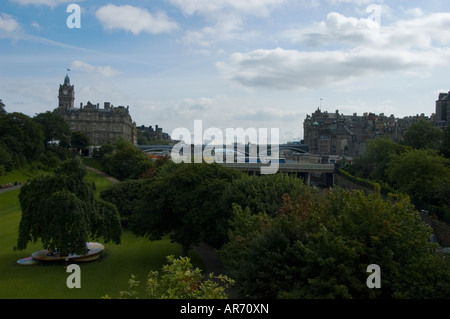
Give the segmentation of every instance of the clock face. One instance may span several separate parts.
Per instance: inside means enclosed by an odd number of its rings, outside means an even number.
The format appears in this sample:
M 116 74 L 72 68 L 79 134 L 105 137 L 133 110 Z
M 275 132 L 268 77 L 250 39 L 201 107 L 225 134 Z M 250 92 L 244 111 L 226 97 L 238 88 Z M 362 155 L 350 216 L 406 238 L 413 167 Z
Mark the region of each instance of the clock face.
M 66 91 L 65 89 L 63 92 L 64 95 L 67 95 L 68 93 L 67 89 Z

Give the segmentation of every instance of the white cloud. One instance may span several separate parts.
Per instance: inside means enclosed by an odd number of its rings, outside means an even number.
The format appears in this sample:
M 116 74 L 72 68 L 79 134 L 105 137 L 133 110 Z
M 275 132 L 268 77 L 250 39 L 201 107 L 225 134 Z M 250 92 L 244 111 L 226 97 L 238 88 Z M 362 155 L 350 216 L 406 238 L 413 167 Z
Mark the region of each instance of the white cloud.
M 165 33 L 169 33 L 179 28 L 178 24 L 170 19 L 164 12 L 160 12 L 153 14 L 142 8 L 135 7 L 128 5 L 118 6 L 111 4 L 109 4 L 98 9 L 96 13 L 96 16 L 106 30 L 111 30 L 120 29 L 131 32 L 136 35 L 142 32 L 154 34 Z
M 274 9 L 288 2 L 290 0 L 249 0 L 245 1 L 239 0 L 167 0 L 173 5 L 182 11 L 183 15 L 190 16 L 197 15 L 207 20 L 211 25 L 202 28 L 198 30 L 187 30 L 183 39 L 183 43 L 205 47 L 209 46 L 213 43 L 220 41 L 239 40 L 246 40 L 255 35 L 255 32 L 245 31 L 244 28 L 245 17 L 254 17 L 265 18 L 269 16 Z
M 312 27 L 285 31 L 284 37 L 290 39 L 295 43 L 324 47 L 329 46 L 328 50 L 320 50 L 309 51 L 276 49 L 268 50 L 259 49 L 244 53 L 236 52 L 225 61 L 218 62 L 216 66 L 227 79 L 247 87 L 258 87 L 278 89 L 307 89 L 325 86 L 370 76 L 400 72 L 422 72 L 426 73 L 433 67 L 450 65 L 450 13 L 442 13 L 430 14 L 419 19 L 401 20 L 391 25 L 378 27 L 370 19 L 346 17 L 339 13 L 333 12 L 327 15 L 327 20 L 316 24 Z
M 99 75 L 103 77 L 112 77 L 118 75 L 120 72 L 114 69 L 109 66 L 94 66 L 90 64 L 77 60 L 72 63 L 71 69 L 76 70 L 81 70 L 81 71 L 95 75 Z
M 246 15 L 263 17 L 267 17 L 274 8 L 281 5 L 287 1 L 285 0 L 249 0 L 245 1 L 239 0 L 213 0 L 215 1 L 207 0 L 167 0 L 173 5 L 177 7 L 186 15 L 190 15 L 197 14 L 214 18 L 221 14 L 233 12 L 242 15 Z
M 57 6 L 57 5 L 66 3 L 73 2 L 73 0 L 11 0 L 21 5 L 46 5 L 52 7 L 52 8 Z M 80 0 L 78 0 L 76 1 L 80 2 Z
M 293 90 L 314 88 L 329 85 L 335 83 L 341 83 L 368 75 L 373 75 L 419 68 L 432 67 L 441 64 L 448 64 L 450 57 L 450 49 L 439 49 L 419 52 L 397 51 L 388 49 L 375 51 L 370 48 L 358 48 L 347 51 L 312 51 L 305 52 L 278 48 L 273 50 L 257 50 L 247 53 L 233 53 L 227 61 L 217 63 L 217 67 L 225 77 L 232 81 L 248 87 L 255 87 Z
M 4 13 L 0 13 L 0 31 L 3 31 L 7 33 L 11 33 L 19 31 L 23 30 L 22 29 L 20 25 L 15 18 L 9 15 Z

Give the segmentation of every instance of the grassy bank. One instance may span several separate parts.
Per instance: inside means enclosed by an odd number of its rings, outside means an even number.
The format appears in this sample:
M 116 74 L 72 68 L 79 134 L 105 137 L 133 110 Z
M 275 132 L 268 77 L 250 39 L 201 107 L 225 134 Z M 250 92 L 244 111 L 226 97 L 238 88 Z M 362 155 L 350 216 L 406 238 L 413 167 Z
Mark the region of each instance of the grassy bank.
M 35 251 L 43 249 L 40 243 L 30 244 L 26 250 L 17 252 L 13 249 L 17 240 L 17 232 L 21 216 L 19 208 L 18 197 L 20 190 L 16 190 L 0 194 L 0 299 L 14 299 L 18 298 L 33 299 L 37 298 L 52 299 L 69 299 L 73 298 L 90 299 L 97 299 L 107 294 L 113 298 L 117 298 L 120 291 L 127 288 L 130 275 L 135 274 L 141 282 L 144 282 L 150 270 L 160 270 L 163 264 L 165 264 L 167 255 L 181 255 L 181 246 L 171 242 L 168 238 L 158 241 L 151 241 L 145 238 L 138 238 L 128 231 L 124 232 L 121 245 L 109 244 L 105 245 L 105 250 L 98 261 L 80 264 L 81 270 L 81 289 L 69 289 L 66 284 L 67 277 L 71 274 L 66 273 L 65 263 L 42 263 L 32 266 L 17 265 L 17 260 L 29 256 Z M 111 183 L 103 177 L 89 171 L 88 178 L 97 184 L 97 194 L 103 189 L 107 188 Z M 191 252 L 190 256 L 194 265 L 205 270 L 203 262 L 195 253 Z

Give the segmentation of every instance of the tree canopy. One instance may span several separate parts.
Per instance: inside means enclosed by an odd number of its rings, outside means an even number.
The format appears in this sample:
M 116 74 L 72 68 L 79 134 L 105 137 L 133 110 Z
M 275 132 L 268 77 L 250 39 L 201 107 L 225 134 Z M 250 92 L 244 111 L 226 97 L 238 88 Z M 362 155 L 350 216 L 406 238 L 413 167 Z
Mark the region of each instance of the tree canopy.
M 139 149 L 131 143 L 122 139 L 118 139 L 111 145 L 105 146 L 100 154 L 102 154 L 101 163 L 104 171 L 109 174 L 122 181 L 126 179 L 138 179 L 149 169 L 154 166 L 152 160 Z
M 19 226 L 18 242 L 16 248 L 21 250 L 25 249 L 30 241 L 35 242 L 40 240 L 45 248 L 65 255 L 74 253 L 79 254 L 85 254 L 87 240 L 102 238 L 107 242 L 120 243 L 121 231 L 120 221 L 117 209 L 114 205 L 95 198 L 94 193 L 94 186 L 85 179 L 86 172 L 81 162 L 77 157 L 64 162 L 56 169 L 54 174 L 38 176 L 22 187 L 19 195 L 19 199 L 22 216 Z
M 422 221 L 406 196 L 391 197 L 385 201 L 376 193 L 366 196 L 357 191 L 353 192 L 337 189 L 333 190 L 320 196 L 302 196 L 292 199 L 285 195 L 284 204 L 277 217 L 271 218 L 265 214 L 252 214 L 235 206 L 235 216 L 229 242 L 222 249 L 222 256 L 230 272 L 230 276 L 235 279 L 241 297 L 249 298 L 450 298 L 450 269 L 446 257 L 436 254 L 437 245 L 429 242 L 431 231 Z M 368 275 L 367 266 L 371 264 L 378 264 L 381 268 L 381 289 L 369 289 L 366 284 Z
M 180 164 L 168 163 L 151 178 L 146 181 L 141 190 L 139 203 L 135 213 L 130 218 L 131 229 L 138 235 L 147 236 L 152 240 L 160 239 L 164 235 L 170 233 L 173 240 L 181 244 L 185 255 L 192 244 L 196 244 L 203 240 L 213 245 L 221 240 L 220 235 L 224 232 L 220 229 L 228 221 L 228 216 L 222 216 L 219 203 L 223 192 L 227 186 L 232 180 L 240 175 L 238 171 L 224 167 L 218 164 Z
M 416 149 L 425 149 L 427 148 L 437 150 L 439 149 L 442 137 L 442 130 L 434 126 L 429 121 L 421 120 L 411 124 L 405 132 L 403 136 L 403 141 L 401 142 L 405 145 L 410 146 Z

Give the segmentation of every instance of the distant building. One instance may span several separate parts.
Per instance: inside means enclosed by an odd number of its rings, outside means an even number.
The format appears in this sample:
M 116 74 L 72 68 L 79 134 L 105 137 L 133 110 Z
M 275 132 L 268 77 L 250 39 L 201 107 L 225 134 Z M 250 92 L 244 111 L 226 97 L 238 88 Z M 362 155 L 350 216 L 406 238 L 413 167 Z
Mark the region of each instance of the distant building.
M 339 114 L 339 110 L 334 113 L 322 112 L 319 108 L 315 112 L 307 116 L 303 124 L 304 132 L 304 143 L 308 145 L 310 153 L 325 156 L 357 157 L 363 153 L 367 140 L 383 136 L 387 136 L 394 141 L 400 141 L 404 133 L 411 123 L 423 119 L 430 121 L 424 114 L 400 119 L 394 117 L 394 115 L 386 116 L 382 113 L 378 115 L 371 113 L 364 113 L 361 117 L 356 114 L 348 115 Z
M 162 128 L 157 125 L 156 124 L 154 129 L 152 126 L 147 127 L 143 125 L 137 127 L 137 141 L 138 145 L 142 145 L 163 144 L 169 144 L 173 143 L 173 142 L 169 134 L 164 132 Z
M 121 106 L 115 107 L 108 102 L 104 103 L 103 108 L 98 104 L 93 104 L 89 101 L 85 106 L 81 102 L 79 108 L 74 107 L 75 94 L 74 89 L 74 85 L 71 85 L 69 76 L 67 74 L 64 80 L 64 84 L 60 85 L 58 98 L 59 104 L 55 112 L 61 115 L 69 124 L 72 132 L 80 132 L 86 135 L 89 139 L 91 145 L 98 146 L 113 142 L 117 139 L 122 138 L 136 145 L 137 141 L 136 123 L 132 121 L 128 105 L 127 107 Z
M 434 125 L 443 129 L 445 129 L 450 123 L 450 102 L 449 104 L 450 96 L 450 92 L 448 93 L 440 93 L 437 101 L 436 102 L 436 113 L 434 119 Z

